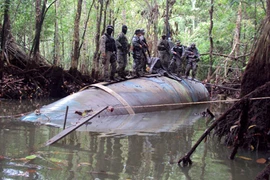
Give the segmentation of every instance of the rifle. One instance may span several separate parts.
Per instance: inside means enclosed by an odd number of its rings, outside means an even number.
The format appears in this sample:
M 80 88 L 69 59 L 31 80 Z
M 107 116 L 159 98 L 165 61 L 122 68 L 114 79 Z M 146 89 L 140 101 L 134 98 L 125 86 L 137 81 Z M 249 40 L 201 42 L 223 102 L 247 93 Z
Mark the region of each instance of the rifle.
M 144 52 L 146 59 L 147 59 L 144 49 L 145 48 L 146 48 L 149 58 L 151 57 L 150 52 L 148 48 L 148 44 L 146 42 L 142 41 L 140 42 L 144 43 L 142 45 L 143 54 Z
M 179 51 L 175 51 L 173 48 L 173 52 L 175 53 L 172 53 L 174 57 L 178 57 L 181 61 L 184 57 L 183 55 L 181 57 L 177 52 Z M 182 53 L 180 54 L 183 54 L 183 50 L 182 52 L 181 50 Z
M 151 57 L 150 52 L 148 48 L 148 45 L 147 47 L 147 52 L 149 56 L 149 59 Z
M 172 55 L 175 56 L 179 58 L 180 59 L 182 59 L 182 57 L 180 57 L 177 53 Z
M 147 58 L 148 59 L 146 54 L 144 50 L 143 49 L 142 47 L 142 52 L 144 57 L 145 57 L 146 62 L 147 62 Z
M 171 54 L 169 46 L 167 46 L 165 50 L 169 55 Z
M 188 53 L 187 56 L 189 58 L 194 60 L 192 61 L 196 60 L 194 61 L 198 62 L 200 61 L 199 55 L 197 55 L 193 52 L 188 50 L 186 50 L 186 53 Z

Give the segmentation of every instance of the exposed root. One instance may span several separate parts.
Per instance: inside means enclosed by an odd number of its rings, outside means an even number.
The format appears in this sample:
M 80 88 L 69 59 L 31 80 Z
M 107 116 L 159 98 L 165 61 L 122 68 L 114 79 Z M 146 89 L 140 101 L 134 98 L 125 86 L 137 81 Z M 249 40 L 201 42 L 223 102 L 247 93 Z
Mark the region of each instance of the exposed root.
M 215 134 L 220 138 L 225 137 L 225 142 L 228 146 L 232 146 L 238 140 L 239 132 L 242 128 L 246 128 L 246 132 L 243 135 L 243 143 L 241 143 L 241 147 L 248 148 L 252 150 L 257 149 L 269 149 L 269 140 L 268 140 L 270 124 L 270 118 L 269 120 L 270 113 L 268 110 L 270 106 L 270 99 L 265 98 L 267 99 L 255 100 L 250 101 L 248 110 L 248 117 L 246 123 L 246 127 L 241 126 L 239 118 L 242 111 L 243 101 L 240 101 L 234 104 L 230 111 L 224 118 L 219 121 L 215 130 Z M 245 98 L 265 97 L 269 97 L 270 87 L 270 81 L 264 85 L 258 88 L 249 94 L 244 97 Z
M 79 91 L 83 87 L 93 82 L 89 76 L 84 76 L 77 71 L 76 78 L 68 72 L 59 67 L 51 66 L 40 66 L 36 65 L 35 68 L 29 69 L 20 69 L 19 67 L 12 65 L 6 65 L 4 69 L 3 77 L 0 83 L 0 98 L 15 99 L 29 99 L 34 98 L 55 97 L 59 98 L 64 97 L 72 93 Z
M 256 180 L 269 180 L 270 174 L 270 165 L 269 163 L 267 167 L 265 167 L 265 169 L 256 176 Z
M 179 159 L 178 164 L 182 164 L 184 166 L 191 165 L 192 163 L 190 157 L 196 149 L 201 142 L 209 135 L 211 131 L 215 128 L 215 133 L 220 139 L 225 136 L 225 142 L 229 145 L 236 145 L 231 155 L 231 159 L 233 159 L 239 147 L 249 147 L 252 149 L 263 149 L 268 148 L 269 140 L 268 136 L 269 130 L 270 119 L 265 120 L 263 117 L 270 117 L 270 112 L 267 111 L 267 108 L 270 108 L 270 101 L 269 97 L 270 87 L 270 81 L 264 85 L 258 88 L 238 101 L 228 110 L 211 125 L 203 134 L 187 154 L 183 157 Z M 258 107 L 253 107 L 258 104 L 262 104 L 266 105 L 265 112 L 261 111 Z M 249 103 L 249 99 L 259 97 L 263 99 L 257 100 L 251 100 Z M 241 117 L 239 122 L 239 118 L 242 111 L 243 112 Z M 263 97 L 268 97 L 264 100 Z

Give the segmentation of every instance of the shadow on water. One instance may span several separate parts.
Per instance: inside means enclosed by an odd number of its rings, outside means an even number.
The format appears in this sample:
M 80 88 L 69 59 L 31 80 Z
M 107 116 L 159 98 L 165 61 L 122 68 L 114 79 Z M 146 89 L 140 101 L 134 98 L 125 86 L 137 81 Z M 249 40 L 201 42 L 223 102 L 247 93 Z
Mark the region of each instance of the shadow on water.
M 253 179 L 256 175 L 265 165 L 256 164 L 256 159 L 267 155 L 256 153 L 249 153 L 242 151 L 238 154 L 249 158 L 252 160 L 246 160 L 239 158 L 233 161 L 228 160 L 231 149 L 217 142 L 217 140 L 210 138 L 207 142 L 200 145 L 192 157 L 193 163 L 192 167 L 180 168 L 175 162 L 188 151 L 204 131 L 209 121 L 209 117 L 201 117 L 200 113 L 206 108 L 197 106 L 174 111 L 143 114 L 132 116 L 125 116 L 112 119 L 101 119 L 72 133 L 65 138 L 54 145 L 45 148 L 43 144 L 50 138 L 58 133 L 63 129 L 22 122 L 9 118 L 2 119 L 0 126 L 0 179 L 106 179 L 133 179 L 131 180 L 152 179 L 156 180 L 163 179 L 238 179 Z M 218 104 L 212 106 L 212 112 L 219 115 L 224 109 Z M 17 110 L 13 108 L 12 113 L 17 114 L 25 112 L 34 107 L 33 103 L 28 108 Z M 8 106 L 17 106 L 18 102 L 13 102 L 5 106 L 1 103 L 1 108 L 11 109 Z M 21 106 L 27 106 L 27 104 L 22 103 Z M 9 115 L 6 110 L 4 116 Z

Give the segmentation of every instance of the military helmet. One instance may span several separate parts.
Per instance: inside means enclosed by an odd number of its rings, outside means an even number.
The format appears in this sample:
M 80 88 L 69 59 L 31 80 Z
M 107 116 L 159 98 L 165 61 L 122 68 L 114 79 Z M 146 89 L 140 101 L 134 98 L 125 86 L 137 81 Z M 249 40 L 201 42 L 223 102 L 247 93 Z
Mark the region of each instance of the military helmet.
M 106 30 L 110 29 L 114 31 L 114 27 L 112 25 L 108 25 L 106 29 L 108 29 Z
M 141 33 L 141 30 L 140 29 L 136 29 L 135 32 L 136 36 L 137 35 Z

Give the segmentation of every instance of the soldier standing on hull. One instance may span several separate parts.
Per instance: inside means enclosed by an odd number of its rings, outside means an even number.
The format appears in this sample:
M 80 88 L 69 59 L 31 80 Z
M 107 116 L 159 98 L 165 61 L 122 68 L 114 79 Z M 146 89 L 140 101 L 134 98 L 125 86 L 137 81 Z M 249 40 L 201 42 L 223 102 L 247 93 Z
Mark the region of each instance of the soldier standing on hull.
M 125 69 L 127 65 L 127 56 L 129 52 L 129 46 L 128 41 L 126 36 L 127 30 L 128 29 L 126 25 L 123 25 L 122 28 L 122 32 L 121 32 L 116 40 L 117 52 L 117 58 L 118 68 L 117 70 L 120 77 L 125 79 L 126 78 Z
M 194 79 L 196 75 L 197 69 L 197 63 L 200 59 L 200 55 L 198 49 L 196 47 L 195 43 L 192 43 L 190 47 L 187 48 L 187 59 L 188 63 L 186 69 L 186 73 L 185 71 L 186 78 L 188 77 L 191 69 L 192 69 L 192 79 Z
M 133 66 L 137 77 L 140 77 L 141 76 L 142 64 L 142 44 L 140 38 L 141 34 L 141 30 L 139 29 L 138 28 L 135 32 L 135 34 L 133 38 L 132 39 L 133 55 L 134 62 L 134 66 Z
M 114 78 L 116 70 L 116 46 L 114 38 L 111 35 L 114 30 L 113 26 L 109 25 L 108 25 L 106 29 L 106 33 L 105 34 L 101 36 L 100 44 L 100 48 L 102 61 L 102 65 L 103 71 L 102 76 L 105 81 L 108 81 L 115 80 Z M 111 65 L 110 72 L 109 74 L 109 64 Z
M 141 34 L 140 39 L 142 46 L 142 66 L 143 72 L 146 72 L 146 68 L 147 60 L 146 52 L 147 52 L 149 57 L 150 57 L 150 53 L 148 49 L 148 45 L 146 40 L 144 36 L 145 34 L 145 33 L 144 29 L 141 29 Z
M 178 75 L 180 78 L 181 68 L 181 64 L 184 57 L 185 51 L 184 46 L 180 44 L 182 43 L 179 41 L 177 41 L 175 46 L 171 49 L 171 51 L 173 55 L 173 57 L 171 61 L 169 66 L 169 70 L 170 72 L 174 72 L 175 68 L 176 68 L 177 77 Z
M 170 57 L 170 46 L 168 40 L 166 39 L 166 35 L 162 35 L 162 38 L 158 44 L 159 57 L 163 66 L 166 69 L 164 70 L 168 70 L 169 63 Z

